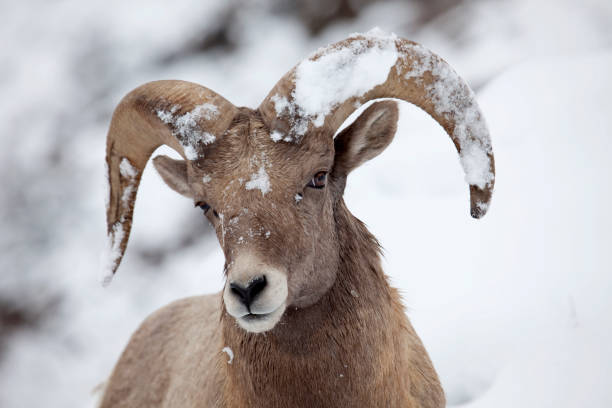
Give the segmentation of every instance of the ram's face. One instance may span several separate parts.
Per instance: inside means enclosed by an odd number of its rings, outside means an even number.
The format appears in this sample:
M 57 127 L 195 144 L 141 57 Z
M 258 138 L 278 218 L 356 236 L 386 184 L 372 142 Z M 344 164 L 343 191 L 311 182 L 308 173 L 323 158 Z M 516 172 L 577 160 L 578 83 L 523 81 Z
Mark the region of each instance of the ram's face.
M 225 271 L 227 276 L 223 297 L 226 311 L 235 318 L 240 326 L 249 331 L 260 332 L 271 329 L 281 318 L 286 307 L 302 308 L 315 304 L 332 285 L 336 276 L 338 252 L 333 215 L 333 205 L 335 200 L 328 176 L 334 163 L 333 138 L 310 135 L 299 143 L 276 142 L 271 139 L 268 131 L 256 115 L 245 113 L 239 115 L 224 136 L 210 146 L 203 158 L 186 163 L 188 192 L 197 207 L 214 227 L 226 260 Z M 168 175 L 169 165 L 163 166 L 164 158 L 155 158 L 156 166 L 166 181 L 178 179 Z
M 395 102 L 376 102 L 334 140 L 333 131 L 325 127 L 306 134 L 299 140 L 274 140 L 257 112 L 242 108 L 221 137 L 207 145 L 204 153 L 193 161 L 179 161 L 163 156 L 154 158 L 155 166 L 168 185 L 180 193 L 193 199 L 194 203 L 215 228 L 218 240 L 225 254 L 226 281 L 223 298 L 226 311 L 247 331 L 260 332 L 272 329 L 281 319 L 287 307 L 298 309 L 312 306 L 329 290 L 336 280 L 340 258 L 336 221 L 333 213 L 342 195 L 347 175 L 352 169 L 381 152 L 393 139 L 397 118 L 397 108 Z

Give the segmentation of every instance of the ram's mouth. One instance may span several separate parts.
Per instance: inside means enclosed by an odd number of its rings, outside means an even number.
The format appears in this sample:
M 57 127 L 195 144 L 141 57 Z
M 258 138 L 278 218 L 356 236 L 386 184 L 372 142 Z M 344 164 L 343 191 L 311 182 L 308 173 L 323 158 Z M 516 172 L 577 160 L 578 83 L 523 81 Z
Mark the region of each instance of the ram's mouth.
M 241 317 L 241 319 L 243 319 L 247 321 L 251 321 L 261 319 L 266 319 L 269 315 L 270 317 L 271 313 L 260 314 L 250 313 L 246 315 Z
M 239 317 L 235 317 L 237 322 L 240 327 L 249 332 L 260 333 L 268 331 L 275 327 L 280 320 L 285 310 L 285 305 L 284 303 L 270 313 L 264 313 L 260 314 L 254 313 L 249 313 Z

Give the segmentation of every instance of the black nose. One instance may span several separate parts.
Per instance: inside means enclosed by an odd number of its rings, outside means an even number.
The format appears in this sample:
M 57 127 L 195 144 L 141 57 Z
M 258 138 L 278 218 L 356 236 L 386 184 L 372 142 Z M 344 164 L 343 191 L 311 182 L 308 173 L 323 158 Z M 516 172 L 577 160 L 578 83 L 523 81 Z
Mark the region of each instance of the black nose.
M 250 306 L 252 302 L 255 298 L 265 287 L 267 283 L 265 276 L 260 276 L 250 281 L 247 287 L 245 288 L 240 285 L 236 283 L 230 283 L 230 288 L 232 292 L 236 295 L 247 308 L 250 313 Z

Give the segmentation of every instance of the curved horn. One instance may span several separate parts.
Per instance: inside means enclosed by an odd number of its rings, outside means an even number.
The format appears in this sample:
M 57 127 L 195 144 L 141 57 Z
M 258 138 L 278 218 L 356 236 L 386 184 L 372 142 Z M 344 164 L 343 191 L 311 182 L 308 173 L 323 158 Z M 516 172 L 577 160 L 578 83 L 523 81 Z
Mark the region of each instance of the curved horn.
M 433 117 L 450 136 L 457 150 L 470 187 L 471 201 L 471 215 L 475 218 L 480 218 L 486 213 L 491 197 L 495 180 L 494 159 L 488 129 L 473 93 L 463 79 L 441 58 L 419 44 L 392 35 L 387 37 L 375 31 L 365 34 L 359 34 L 321 49 L 288 72 L 275 86 L 259 107 L 262 116 L 270 128 L 272 139 L 276 141 L 297 142 L 308 132 L 324 132 L 333 135 L 350 114 L 367 101 L 380 98 L 397 98 L 417 105 Z
M 189 161 L 203 156 L 205 146 L 221 136 L 228 127 L 237 109 L 232 104 L 214 92 L 197 84 L 181 81 L 156 81 L 140 86 L 125 96 L 114 111 L 107 137 L 106 163 L 108 168 L 108 179 L 110 188 L 107 209 L 108 253 L 103 261 L 103 285 L 109 284 L 120 263 L 126 248 L 131 228 L 134 204 L 142 172 L 152 153 L 161 145 L 168 145 Z

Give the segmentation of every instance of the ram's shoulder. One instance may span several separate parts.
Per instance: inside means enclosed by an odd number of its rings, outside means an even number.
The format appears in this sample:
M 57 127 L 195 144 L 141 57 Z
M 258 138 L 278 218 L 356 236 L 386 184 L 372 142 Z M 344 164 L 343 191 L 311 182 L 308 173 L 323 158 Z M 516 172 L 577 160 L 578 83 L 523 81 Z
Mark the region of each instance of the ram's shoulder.
M 195 334 L 207 336 L 218 330 L 218 325 L 220 317 L 220 311 L 222 306 L 221 299 L 221 294 L 217 294 L 189 297 L 175 301 L 159 309 L 147 317 L 133 336 L 132 340 L 138 340 L 144 342 L 153 341 L 172 342 L 178 335 L 183 336 L 189 334 Z
M 217 366 L 222 347 L 219 323 L 221 303 L 220 294 L 186 298 L 176 301 L 149 315 L 132 336 L 107 383 L 101 406 L 160 406 L 180 396 L 201 394 L 210 388 L 218 387 L 221 380 L 217 372 Z M 190 380 L 177 382 L 171 375 Z

